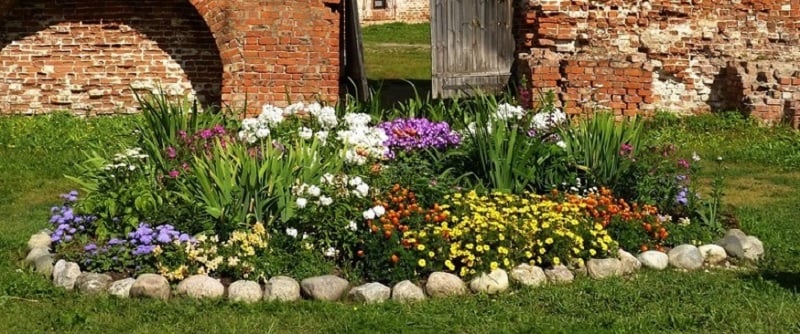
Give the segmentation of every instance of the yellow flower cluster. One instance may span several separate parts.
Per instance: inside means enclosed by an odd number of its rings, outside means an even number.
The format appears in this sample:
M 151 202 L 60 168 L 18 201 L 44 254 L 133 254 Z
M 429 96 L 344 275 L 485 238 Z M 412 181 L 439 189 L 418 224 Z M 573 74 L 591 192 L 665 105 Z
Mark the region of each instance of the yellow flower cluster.
M 223 247 L 229 255 L 226 259 L 226 266 L 237 271 L 246 279 L 254 269 L 252 261 L 262 250 L 266 250 L 268 246 L 268 235 L 264 226 L 261 222 L 257 222 L 251 227 L 250 231 L 234 231 L 229 239 L 223 243 Z
M 497 192 L 486 196 L 479 196 L 474 190 L 465 194 L 457 193 L 444 199 L 449 202 L 450 217 L 448 221 L 428 224 L 417 230 L 408 230 L 403 237 L 414 242 L 421 260 L 426 259 L 430 266 L 437 262 L 441 267 L 463 277 L 498 268 L 509 269 L 522 262 L 540 265 L 553 265 L 571 263 L 590 257 L 607 255 L 617 246 L 600 223 L 596 225 L 579 205 L 566 202 L 558 202 L 533 194 L 517 195 Z

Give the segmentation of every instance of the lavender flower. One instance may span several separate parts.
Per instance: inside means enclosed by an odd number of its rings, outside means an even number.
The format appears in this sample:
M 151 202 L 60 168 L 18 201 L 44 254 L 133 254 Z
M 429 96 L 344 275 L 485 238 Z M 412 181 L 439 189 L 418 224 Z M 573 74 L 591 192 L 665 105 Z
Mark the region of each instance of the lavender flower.
M 80 215 L 76 214 L 71 206 L 78 198 L 78 191 L 72 191 L 68 193 L 59 196 L 65 201 L 62 206 L 51 207 L 51 216 L 49 222 L 54 225 L 55 229 L 51 236 L 51 242 L 56 243 L 71 241 L 76 233 L 81 232 L 87 232 L 92 226 L 97 217 Z
M 389 138 L 384 143 L 390 150 L 390 158 L 394 156 L 396 150 L 411 151 L 430 148 L 441 149 L 451 146 L 456 146 L 460 144 L 461 139 L 458 133 L 452 130 L 447 122 L 433 122 L 424 118 L 399 118 L 392 121 L 384 122 L 378 125 L 378 128 L 383 129 Z
M 676 197 L 676 203 L 677 203 L 684 206 L 688 204 L 688 190 L 686 187 L 682 187 L 678 193 Z

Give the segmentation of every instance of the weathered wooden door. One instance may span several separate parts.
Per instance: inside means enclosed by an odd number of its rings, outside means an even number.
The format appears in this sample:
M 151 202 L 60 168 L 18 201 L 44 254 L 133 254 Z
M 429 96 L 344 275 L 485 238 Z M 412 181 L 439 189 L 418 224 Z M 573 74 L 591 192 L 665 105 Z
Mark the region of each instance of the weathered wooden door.
M 431 0 L 432 76 L 432 93 L 434 97 L 452 97 L 456 95 L 472 94 L 477 91 L 498 93 L 507 83 L 514 58 L 515 42 L 512 34 L 513 0 Z

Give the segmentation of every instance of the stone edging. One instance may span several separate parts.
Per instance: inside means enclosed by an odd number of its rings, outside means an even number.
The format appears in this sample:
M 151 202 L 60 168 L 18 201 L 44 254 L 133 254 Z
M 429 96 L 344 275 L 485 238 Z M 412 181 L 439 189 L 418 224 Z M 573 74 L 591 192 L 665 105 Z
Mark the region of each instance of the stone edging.
M 348 281 L 337 276 L 329 275 L 306 278 L 299 282 L 290 277 L 282 276 L 271 277 L 263 286 L 255 281 L 240 280 L 232 283 L 226 288 L 219 280 L 206 275 L 194 275 L 182 280 L 173 290 L 167 279 L 157 274 L 142 274 L 135 278 L 126 278 L 115 281 L 108 274 L 82 272 L 77 263 L 60 260 L 54 263 L 54 255 L 50 253 L 51 242 L 49 231 L 43 231 L 32 235 L 28 242 L 29 251 L 24 262 L 38 272 L 53 280 L 54 285 L 88 294 L 108 294 L 123 298 L 143 297 L 168 299 L 172 296 L 186 296 L 194 298 L 226 298 L 233 302 L 282 301 L 293 301 L 305 298 L 314 300 L 337 301 L 346 298 L 359 302 L 380 302 L 390 299 L 401 302 L 424 300 L 429 297 L 433 298 L 464 295 L 471 291 L 475 293 L 496 294 L 509 290 L 511 280 L 523 286 L 537 287 L 546 283 L 559 284 L 572 282 L 576 275 L 600 279 L 631 274 L 643 267 L 662 271 L 668 267 L 684 270 L 695 270 L 707 267 L 737 268 L 728 260 L 733 259 L 756 263 L 764 254 L 763 243 L 754 236 L 749 236 L 737 229 L 731 229 L 717 243 L 698 246 L 685 244 L 677 246 L 666 253 L 655 251 L 646 251 L 635 256 L 621 249 L 617 258 L 589 259 L 584 267 L 572 270 L 562 265 L 547 269 L 525 264 L 513 268 L 510 273 L 500 269 L 480 275 L 467 283 L 455 275 L 444 272 L 431 273 L 422 288 L 408 280 L 397 283 L 391 288 L 380 283 L 369 283 L 351 288 Z

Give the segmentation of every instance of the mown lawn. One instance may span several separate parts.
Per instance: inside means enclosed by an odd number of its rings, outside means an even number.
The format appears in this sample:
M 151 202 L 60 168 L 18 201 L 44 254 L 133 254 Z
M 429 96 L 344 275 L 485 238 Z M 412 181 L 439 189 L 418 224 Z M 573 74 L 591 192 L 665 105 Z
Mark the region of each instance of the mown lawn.
M 92 143 L 103 143 L 111 136 L 125 136 L 130 130 L 129 117 L 81 119 L 57 115 L 33 118 L 21 117 L 0 117 L 0 253 L 0 333 L 171 333 L 194 332 L 229 333 L 601 333 L 605 332 L 660 333 L 664 332 L 785 333 L 800 331 L 800 255 L 796 240 L 800 240 L 799 208 L 794 200 L 800 196 L 800 155 L 797 150 L 800 138 L 793 130 L 759 128 L 740 118 L 707 116 L 679 121 L 662 121 L 647 132 L 650 139 L 679 144 L 685 152 L 697 151 L 707 161 L 722 155 L 727 187 L 725 200 L 734 206 L 743 230 L 764 240 L 767 256 L 754 271 L 642 272 L 632 277 L 595 281 L 584 277 L 569 285 L 522 289 L 496 297 L 474 296 L 406 305 L 389 302 L 381 305 L 311 302 L 236 305 L 221 301 L 172 300 L 168 302 L 149 300 L 123 300 L 106 297 L 89 297 L 53 288 L 49 281 L 21 267 L 28 235 L 48 226 L 49 208 L 59 202 L 57 195 L 73 187 L 62 175 L 70 173 L 82 150 Z

